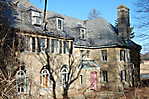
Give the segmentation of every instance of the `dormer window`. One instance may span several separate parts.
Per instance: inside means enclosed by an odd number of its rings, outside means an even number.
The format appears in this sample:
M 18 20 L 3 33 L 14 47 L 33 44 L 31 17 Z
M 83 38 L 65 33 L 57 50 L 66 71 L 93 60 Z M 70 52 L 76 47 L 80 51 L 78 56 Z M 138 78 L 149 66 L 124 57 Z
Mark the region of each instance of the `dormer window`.
M 62 18 L 56 18 L 56 23 L 57 21 L 56 25 L 57 23 L 57 29 L 59 30 L 63 30 L 64 23 L 64 19 Z
M 77 31 L 79 34 L 79 38 L 81 39 L 85 39 L 86 29 L 84 25 L 80 23 L 78 23 L 76 27 Z
M 80 38 L 84 39 L 85 37 L 85 32 L 86 32 L 85 28 L 80 28 Z
M 31 9 L 31 21 L 32 25 L 41 26 L 42 19 L 41 16 L 41 12 Z

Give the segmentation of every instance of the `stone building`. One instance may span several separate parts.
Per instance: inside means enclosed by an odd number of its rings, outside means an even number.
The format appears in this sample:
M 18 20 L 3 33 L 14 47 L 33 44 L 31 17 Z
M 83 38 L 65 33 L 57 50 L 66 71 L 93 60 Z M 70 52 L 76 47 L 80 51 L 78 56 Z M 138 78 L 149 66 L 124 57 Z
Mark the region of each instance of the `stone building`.
M 20 61 L 24 64 L 19 67 L 17 74 L 16 72 L 17 85 L 16 89 L 18 93 L 18 95 L 37 96 L 42 99 L 52 97 L 53 90 L 52 89 L 53 83 L 51 80 L 51 72 L 53 73 L 56 84 L 56 92 L 59 98 L 63 96 L 63 90 L 66 86 L 73 78 L 78 77 L 71 85 L 68 92 L 70 96 L 75 96 L 80 93 L 87 92 L 94 92 L 92 91 L 100 92 L 104 91 L 115 92 L 120 92 L 127 88 L 133 87 L 138 85 L 140 80 L 140 54 L 141 46 L 137 44 L 131 40 L 131 32 L 129 13 L 129 9 L 122 5 L 117 8 L 118 17 L 117 20 L 117 26 L 114 26 L 106 21 L 105 19 L 101 18 L 90 20 L 82 20 L 63 15 L 48 11 L 46 19 L 46 23 L 43 23 L 43 12 L 41 9 L 37 8 L 31 4 L 28 0 L 20 0 L 15 6 L 15 14 L 9 15 L 4 18 L 16 17 L 12 20 L 15 22 L 8 21 L 10 27 L 14 29 L 16 34 L 20 37 L 22 37 L 21 41 L 24 45 L 20 52 Z M 17 1 L 7 1 L 7 2 L 14 4 Z M 23 83 L 19 84 L 20 79 L 23 80 Z M 0 1 L 0 3 L 7 3 L 4 1 Z M 71 74 L 73 75 L 68 74 L 72 69 Z

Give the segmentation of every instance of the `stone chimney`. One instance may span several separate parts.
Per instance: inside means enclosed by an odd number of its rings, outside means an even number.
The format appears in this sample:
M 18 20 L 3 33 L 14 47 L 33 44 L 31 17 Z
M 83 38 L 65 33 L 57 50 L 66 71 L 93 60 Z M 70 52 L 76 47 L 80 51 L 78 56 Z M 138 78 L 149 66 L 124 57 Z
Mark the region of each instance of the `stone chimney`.
M 117 20 L 118 22 L 117 26 L 118 30 L 118 34 L 120 38 L 121 36 L 121 38 L 126 40 L 129 39 L 130 39 L 130 25 L 129 12 L 129 8 L 125 7 L 127 6 L 121 5 L 117 8 L 118 12 L 118 18 Z

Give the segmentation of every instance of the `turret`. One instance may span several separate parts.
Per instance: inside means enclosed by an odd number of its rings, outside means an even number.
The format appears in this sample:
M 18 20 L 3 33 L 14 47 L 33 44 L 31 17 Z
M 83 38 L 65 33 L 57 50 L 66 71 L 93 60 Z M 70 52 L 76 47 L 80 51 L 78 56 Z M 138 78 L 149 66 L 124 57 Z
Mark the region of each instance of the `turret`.
M 130 39 L 130 23 L 129 12 L 129 8 L 128 8 L 123 5 L 121 5 L 117 8 L 118 12 L 118 19 L 117 17 L 118 24 L 117 25 L 119 38 L 120 36 L 121 38 L 126 40 L 129 39 Z

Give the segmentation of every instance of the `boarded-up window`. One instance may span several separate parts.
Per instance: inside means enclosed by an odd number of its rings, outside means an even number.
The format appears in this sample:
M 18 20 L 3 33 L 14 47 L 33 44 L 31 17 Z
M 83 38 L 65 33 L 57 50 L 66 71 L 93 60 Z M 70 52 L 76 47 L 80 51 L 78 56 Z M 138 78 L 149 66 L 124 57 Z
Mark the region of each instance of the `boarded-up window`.
M 97 72 L 91 72 L 91 77 L 90 75 L 91 78 L 90 79 L 91 89 L 96 90 L 97 88 Z

